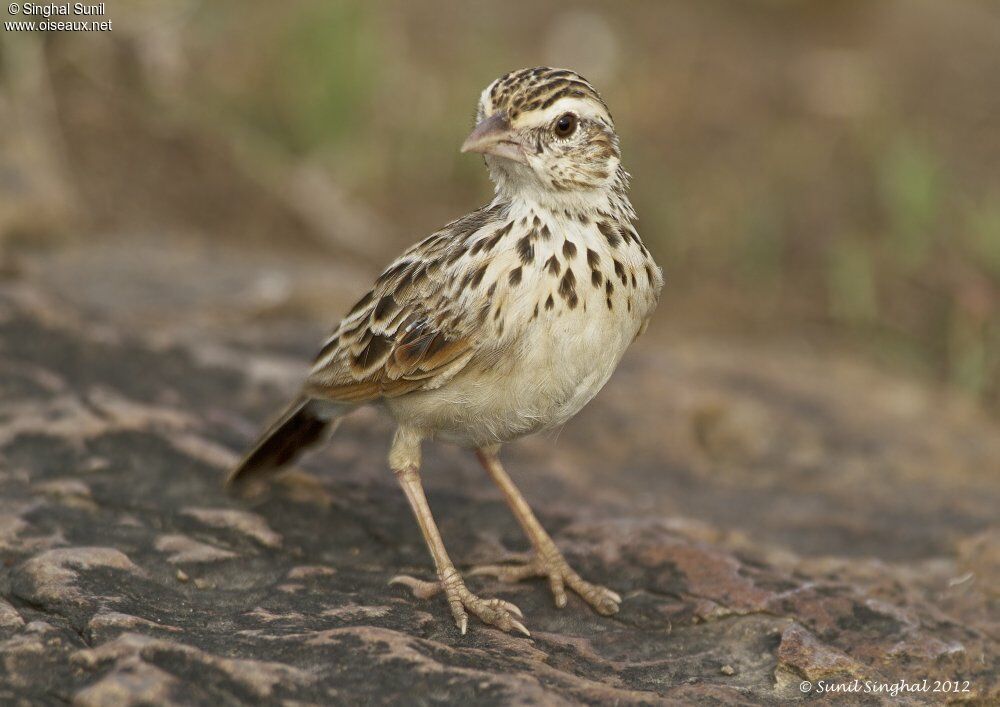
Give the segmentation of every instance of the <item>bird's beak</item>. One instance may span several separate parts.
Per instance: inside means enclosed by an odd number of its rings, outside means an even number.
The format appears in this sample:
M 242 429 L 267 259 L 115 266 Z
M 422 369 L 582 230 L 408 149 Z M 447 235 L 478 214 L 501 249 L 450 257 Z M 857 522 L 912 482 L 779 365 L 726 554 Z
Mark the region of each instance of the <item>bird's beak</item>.
M 480 122 L 466 139 L 461 148 L 461 152 L 475 152 L 500 157 L 524 164 L 528 163 L 522 143 L 516 136 L 507 117 L 502 113 L 496 113 Z

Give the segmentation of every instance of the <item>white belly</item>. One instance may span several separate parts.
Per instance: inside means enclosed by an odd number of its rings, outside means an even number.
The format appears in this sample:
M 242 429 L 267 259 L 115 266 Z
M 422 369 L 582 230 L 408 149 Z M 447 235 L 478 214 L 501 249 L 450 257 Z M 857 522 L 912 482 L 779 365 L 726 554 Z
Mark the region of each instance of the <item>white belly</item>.
M 399 423 L 421 430 L 425 435 L 464 446 L 484 446 L 507 441 L 565 423 L 599 392 L 611 376 L 627 347 L 635 337 L 641 321 L 635 316 L 616 316 L 604 306 L 603 299 L 596 297 L 586 313 L 580 308 L 543 314 L 524 329 L 519 345 L 485 366 L 472 365 L 440 388 L 407 395 L 385 403 Z

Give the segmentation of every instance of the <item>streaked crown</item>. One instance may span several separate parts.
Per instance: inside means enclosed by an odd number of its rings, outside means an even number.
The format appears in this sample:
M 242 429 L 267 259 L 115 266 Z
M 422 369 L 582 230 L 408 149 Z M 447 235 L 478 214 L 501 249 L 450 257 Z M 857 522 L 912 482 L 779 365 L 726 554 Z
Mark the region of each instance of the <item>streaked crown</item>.
M 479 107 L 479 119 L 503 111 L 513 123 L 524 112 L 546 111 L 562 99 L 583 99 L 593 102 L 602 108 L 608 123 L 613 126 L 610 111 L 598 92 L 585 78 L 571 70 L 545 67 L 535 67 L 507 73 L 490 84 L 482 94 Z

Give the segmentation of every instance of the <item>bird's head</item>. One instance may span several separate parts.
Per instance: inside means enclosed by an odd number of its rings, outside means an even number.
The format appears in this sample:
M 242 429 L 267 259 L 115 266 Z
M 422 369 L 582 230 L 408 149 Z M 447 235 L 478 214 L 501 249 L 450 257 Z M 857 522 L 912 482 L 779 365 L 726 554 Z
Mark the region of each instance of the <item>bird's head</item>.
M 570 70 L 541 67 L 512 72 L 495 80 L 482 92 L 477 111 L 477 124 L 462 146 L 462 152 L 482 152 L 498 190 L 508 196 L 526 196 L 554 204 L 592 201 L 617 185 L 624 187 L 624 174 L 620 166 L 619 142 L 609 110 L 595 88 L 584 78 Z

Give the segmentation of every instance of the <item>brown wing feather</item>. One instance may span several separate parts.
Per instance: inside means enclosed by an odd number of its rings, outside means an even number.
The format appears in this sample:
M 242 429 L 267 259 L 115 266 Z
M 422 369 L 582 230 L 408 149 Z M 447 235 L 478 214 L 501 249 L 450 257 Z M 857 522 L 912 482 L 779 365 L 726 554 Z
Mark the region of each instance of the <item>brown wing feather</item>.
M 384 397 L 393 397 L 436 385 L 465 366 L 475 353 L 476 317 L 456 309 L 456 299 L 448 296 L 449 286 L 455 286 L 455 264 L 468 249 L 470 236 L 492 222 L 496 215 L 484 210 L 457 221 L 413 247 L 388 267 L 376 281 L 371 291 L 359 300 L 320 351 L 304 391 L 308 395 L 346 403 L 358 404 Z
M 340 402 L 361 403 L 383 397 L 396 397 L 427 386 L 436 377 L 458 365 L 464 365 L 473 349 L 468 338 L 449 339 L 444 332 L 426 328 L 417 338 L 404 334 L 397 338 L 391 338 L 381 334 L 373 336 L 370 342 L 356 355 L 337 356 L 327 365 L 313 371 L 306 383 L 306 394 Z

